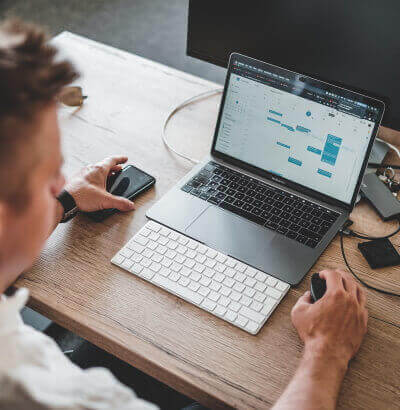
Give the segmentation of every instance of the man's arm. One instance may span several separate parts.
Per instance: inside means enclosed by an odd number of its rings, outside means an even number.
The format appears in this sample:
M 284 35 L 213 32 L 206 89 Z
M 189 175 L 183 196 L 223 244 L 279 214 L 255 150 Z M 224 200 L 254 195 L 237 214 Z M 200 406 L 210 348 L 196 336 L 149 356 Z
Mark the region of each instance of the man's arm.
M 319 275 L 327 281 L 327 290 L 323 298 L 312 305 L 309 292 L 306 292 L 298 301 L 292 311 L 292 321 L 305 345 L 303 357 L 295 374 L 285 391 L 273 408 L 275 410 L 283 410 L 294 409 L 298 410 L 313 409 L 331 410 L 335 408 L 341 384 L 347 370 L 349 361 L 357 353 L 367 329 L 368 314 L 365 307 L 366 299 L 364 291 L 347 272 L 336 270 L 323 270 Z
M 121 211 L 128 211 L 134 209 L 134 203 L 128 199 L 120 196 L 116 196 L 112 195 L 106 191 L 107 178 L 114 173 L 118 172 L 122 169 L 123 165 L 128 159 L 124 156 L 113 156 L 105 159 L 97 164 L 86 166 L 76 175 L 68 181 L 64 187 L 74 199 L 79 210 L 86 212 L 94 211 L 111 208 L 115 208 Z M 56 207 L 54 229 L 62 219 L 64 212 L 62 205 L 57 201 Z

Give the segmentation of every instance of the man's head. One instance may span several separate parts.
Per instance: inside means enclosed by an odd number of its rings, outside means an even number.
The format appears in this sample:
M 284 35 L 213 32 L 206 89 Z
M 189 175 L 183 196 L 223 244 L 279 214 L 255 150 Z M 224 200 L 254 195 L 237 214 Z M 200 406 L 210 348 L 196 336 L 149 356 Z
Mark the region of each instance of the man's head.
M 0 26 L 0 293 L 24 270 L 30 266 L 40 251 L 49 234 L 55 219 L 56 197 L 65 182 L 60 171 L 62 160 L 56 110 L 56 98 L 64 86 L 70 83 L 76 76 L 74 69 L 67 61 L 56 61 L 56 49 L 47 43 L 44 33 L 36 27 L 15 20 L 7 22 Z

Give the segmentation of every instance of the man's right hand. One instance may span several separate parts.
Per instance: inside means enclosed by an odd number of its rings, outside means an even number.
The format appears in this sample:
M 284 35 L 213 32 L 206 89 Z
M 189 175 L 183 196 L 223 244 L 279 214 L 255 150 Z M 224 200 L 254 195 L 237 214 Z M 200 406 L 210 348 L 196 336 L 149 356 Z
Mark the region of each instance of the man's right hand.
M 305 351 L 326 359 L 332 359 L 341 363 L 347 367 L 349 361 L 357 353 L 367 329 L 368 313 L 366 307 L 366 293 L 347 272 L 342 270 L 324 270 L 320 272 L 320 277 L 326 280 L 327 290 L 323 297 L 315 303 L 311 303 L 310 292 L 306 292 L 298 301 L 292 310 L 292 321 L 305 345 Z

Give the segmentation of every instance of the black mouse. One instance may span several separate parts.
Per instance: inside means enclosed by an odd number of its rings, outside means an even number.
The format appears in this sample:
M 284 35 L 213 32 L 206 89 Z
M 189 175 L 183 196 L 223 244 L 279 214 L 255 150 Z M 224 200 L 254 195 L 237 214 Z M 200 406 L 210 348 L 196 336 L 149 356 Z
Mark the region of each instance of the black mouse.
M 310 289 L 312 302 L 313 303 L 322 298 L 326 291 L 326 283 L 325 279 L 320 278 L 319 273 L 314 273 L 311 278 L 311 285 Z

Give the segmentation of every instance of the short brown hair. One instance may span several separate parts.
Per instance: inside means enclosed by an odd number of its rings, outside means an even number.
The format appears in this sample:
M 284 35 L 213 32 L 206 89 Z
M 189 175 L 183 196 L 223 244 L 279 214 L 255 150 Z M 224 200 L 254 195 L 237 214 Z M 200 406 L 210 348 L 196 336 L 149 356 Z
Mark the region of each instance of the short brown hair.
M 56 60 L 57 49 L 48 43 L 44 30 L 32 24 L 25 23 L 18 19 L 6 20 L 0 27 L 0 200 L 17 202 L 18 193 L 21 189 L 21 182 L 25 180 L 26 174 L 23 165 L 18 162 L 21 151 L 20 147 L 27 144 L 35 124 L 35 119 L 41 110 L 52 103 L 65 85 L 77 78 L 77 73 L 69 62 Z M 9 180 L 12 173 L 13 179 Z

